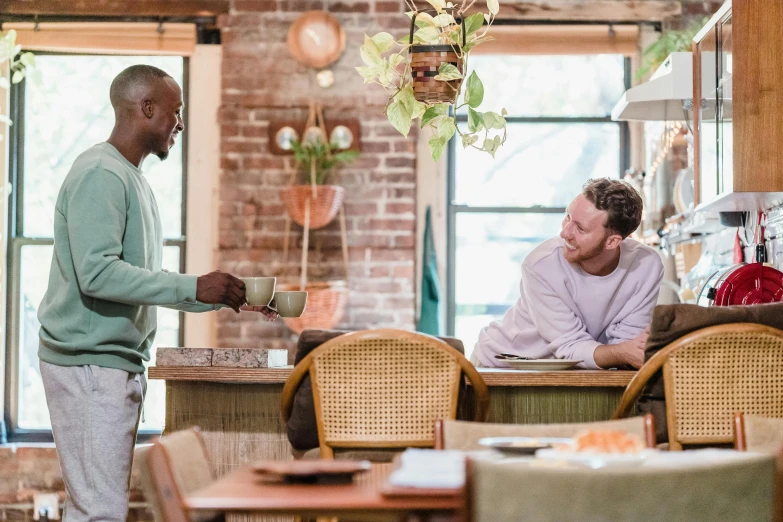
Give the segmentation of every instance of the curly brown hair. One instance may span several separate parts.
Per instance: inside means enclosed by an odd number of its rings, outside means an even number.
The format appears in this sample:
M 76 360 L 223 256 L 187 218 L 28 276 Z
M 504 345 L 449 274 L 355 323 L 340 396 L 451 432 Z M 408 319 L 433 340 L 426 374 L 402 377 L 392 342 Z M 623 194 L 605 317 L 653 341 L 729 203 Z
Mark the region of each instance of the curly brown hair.
M 583 188 L 582 193 L 598 210 L 606 211 L 608 215 L 606 227 L 626 238 L 640 226 L 643 204 L 641 197 L 631 185 L 624 181 L 608 178 L 588 179 Z

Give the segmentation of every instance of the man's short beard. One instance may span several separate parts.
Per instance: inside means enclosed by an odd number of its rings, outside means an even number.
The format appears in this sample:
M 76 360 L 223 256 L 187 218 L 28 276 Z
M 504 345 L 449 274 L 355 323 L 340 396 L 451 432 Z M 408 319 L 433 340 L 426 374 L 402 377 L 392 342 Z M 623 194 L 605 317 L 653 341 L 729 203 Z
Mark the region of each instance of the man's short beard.
M 169 154 L 169 151 L 160 151 L 155 153 L 155 155 L 161 160 L 166 160 Z
M 605 248 L 606 242 L 610 234 L 608 232 L 601 241 L 596 247 L 589 251 L 585 253 L 579 255 L 577 259 L 570 262 L 578 264 L 587 261 L 599 255 L 603 252 Z

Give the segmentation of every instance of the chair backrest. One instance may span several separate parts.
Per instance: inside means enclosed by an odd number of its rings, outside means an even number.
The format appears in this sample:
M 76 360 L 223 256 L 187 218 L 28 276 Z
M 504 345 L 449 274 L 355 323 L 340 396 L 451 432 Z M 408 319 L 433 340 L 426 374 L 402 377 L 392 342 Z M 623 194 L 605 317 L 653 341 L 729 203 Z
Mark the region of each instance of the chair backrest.
M 463 371 L 471 381 L 476 399 L 478 419 L 486 419 L 488 400 L 487 385 L 467 359 L 442 341 L 430 336 L 396 329 L 383 329 L 353 332 L 330 340 L 314 350 L 295 367 L 284 388 L 282 409 L 285 420 L 291 411 L 285 397 L 292 396 L 303 376 L 309 373 L 313 391 L 321 458 L 333 458 L 333 448 L 381 448 L 434 447 L 434 420 L 439 419 L 455 419 L 457 411 L 459 386 Z
M 151 503 L 157 504 L 157 509 L 153 508 L 153 513 L 160 515 L 165 522 L 196 522 L 214 519 L 218 513 L 208 512 L 188 513 L 184 508 L 183 497 L 210 484 L 215 477 L 199 428 L 195 427 L 190 429 L 179 431 L 161 438 L 146 450 L 146 471 L 149 479 L 145 481 L 145 493 Z
M 747 415 L 738 412 L 734 414 L 734 425 L 735 449 L 742 451 L 754 451 L 778 455 L 783 449 L 783 418 L 769 418 L 756 415 Z
M 737 323 L 704 328 L 684 337 L 658 353 L 667 353 L 663 366 L 669 444 L 671 449 L 681 449 L 683 444 L 705 444 L 728 443 L 733 442 L 732 419 L 733 413 L 738 411 L 768 417 L 783 417 L 783 331 L 759 324 Z
M 639 436 L 649 448 L 655 448 L 655 432 L 653 416 L 649 414 L 643 417 L 597 422 L 557 424 L 511 424 L 481 423 L 451 420 L 438 420 L 435 427 L 436 439 L 436 449 L 451 449 L 467 451 L 486 449 L 478 444 L 479 440 L 486 437 L 571 437 L 584 430 L 603 430 L 622 431 Z
M 593 469 L 570 467 L 538 466 L 520 461 L 468 459 L 466 482 L 469 519 L 475 522 L 487 522 L 525 520 L 562 522 L 592 520 L 611 522 L 661 521 L 670 522 L 709 522 L 720 520 L 739 522 L 767 522 L 773 519 L 775 464 L 773 456 L 758 454 L 719 463 L 662 468 L 639 466 Z

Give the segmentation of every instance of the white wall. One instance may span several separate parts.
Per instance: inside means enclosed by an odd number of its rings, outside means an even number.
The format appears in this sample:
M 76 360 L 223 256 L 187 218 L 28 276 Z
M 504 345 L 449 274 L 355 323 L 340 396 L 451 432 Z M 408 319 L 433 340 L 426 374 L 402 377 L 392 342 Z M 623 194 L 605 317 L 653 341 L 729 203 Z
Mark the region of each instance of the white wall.
M 429 130 L 419 131 L 417 142 L 416 189 L 416 215 L 417 219 L 416 234 L 416 318 L 420 310 L 422 270 L 423 238 L 425 223 L 426 209 L 429 204 L 432 208 L 432 225 L 437 261 L 437 267 L 440 286 L 441 335 L 445 335 L 447 296 L 447 283 L 446 278 L 447 258 L 447 150 L 436 163 L 432 159 L 428 143 L 431 134 Z
M 218 180 L 220 169 L 220 126 L 218 120 L 218 112 L 221 102 L 221 75 L 222 47 L 218 45 L 196 45 L 195 51 L 190 60 L 187 120 L 188 134 L 187 169 L 187 215 L 186 244 L 186 270 L 188 274 L 202 275 L 217 269 L 218 234 L 217 230 L 219 209 Z M 185 347 L 214 347 L 216 342 L 216 313 L 185 314 Z

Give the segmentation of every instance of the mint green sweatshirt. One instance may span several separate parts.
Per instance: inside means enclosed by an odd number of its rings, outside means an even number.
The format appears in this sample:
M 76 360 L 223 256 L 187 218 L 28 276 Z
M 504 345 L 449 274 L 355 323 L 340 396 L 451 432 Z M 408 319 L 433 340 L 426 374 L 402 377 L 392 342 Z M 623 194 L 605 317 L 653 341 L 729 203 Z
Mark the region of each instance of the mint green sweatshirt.
M 157 326 L 156 304 L 183 311 L 200 312 L 221 308 L 196 301 L 196 277 L 162 271 L 162 228 L 154 195 L 141 170 L 135 167 L 110 144 L 100 143 L 87 150 L 76 159 L 61 187 L 55 207 L 54 226 L 54 250 L 47 290 L 38 311 L 40 330 L 39 359 L 49 363 L 63 366 L 94 365 L 139 373 L 144 371 L 143 361 L 148 361 Z

